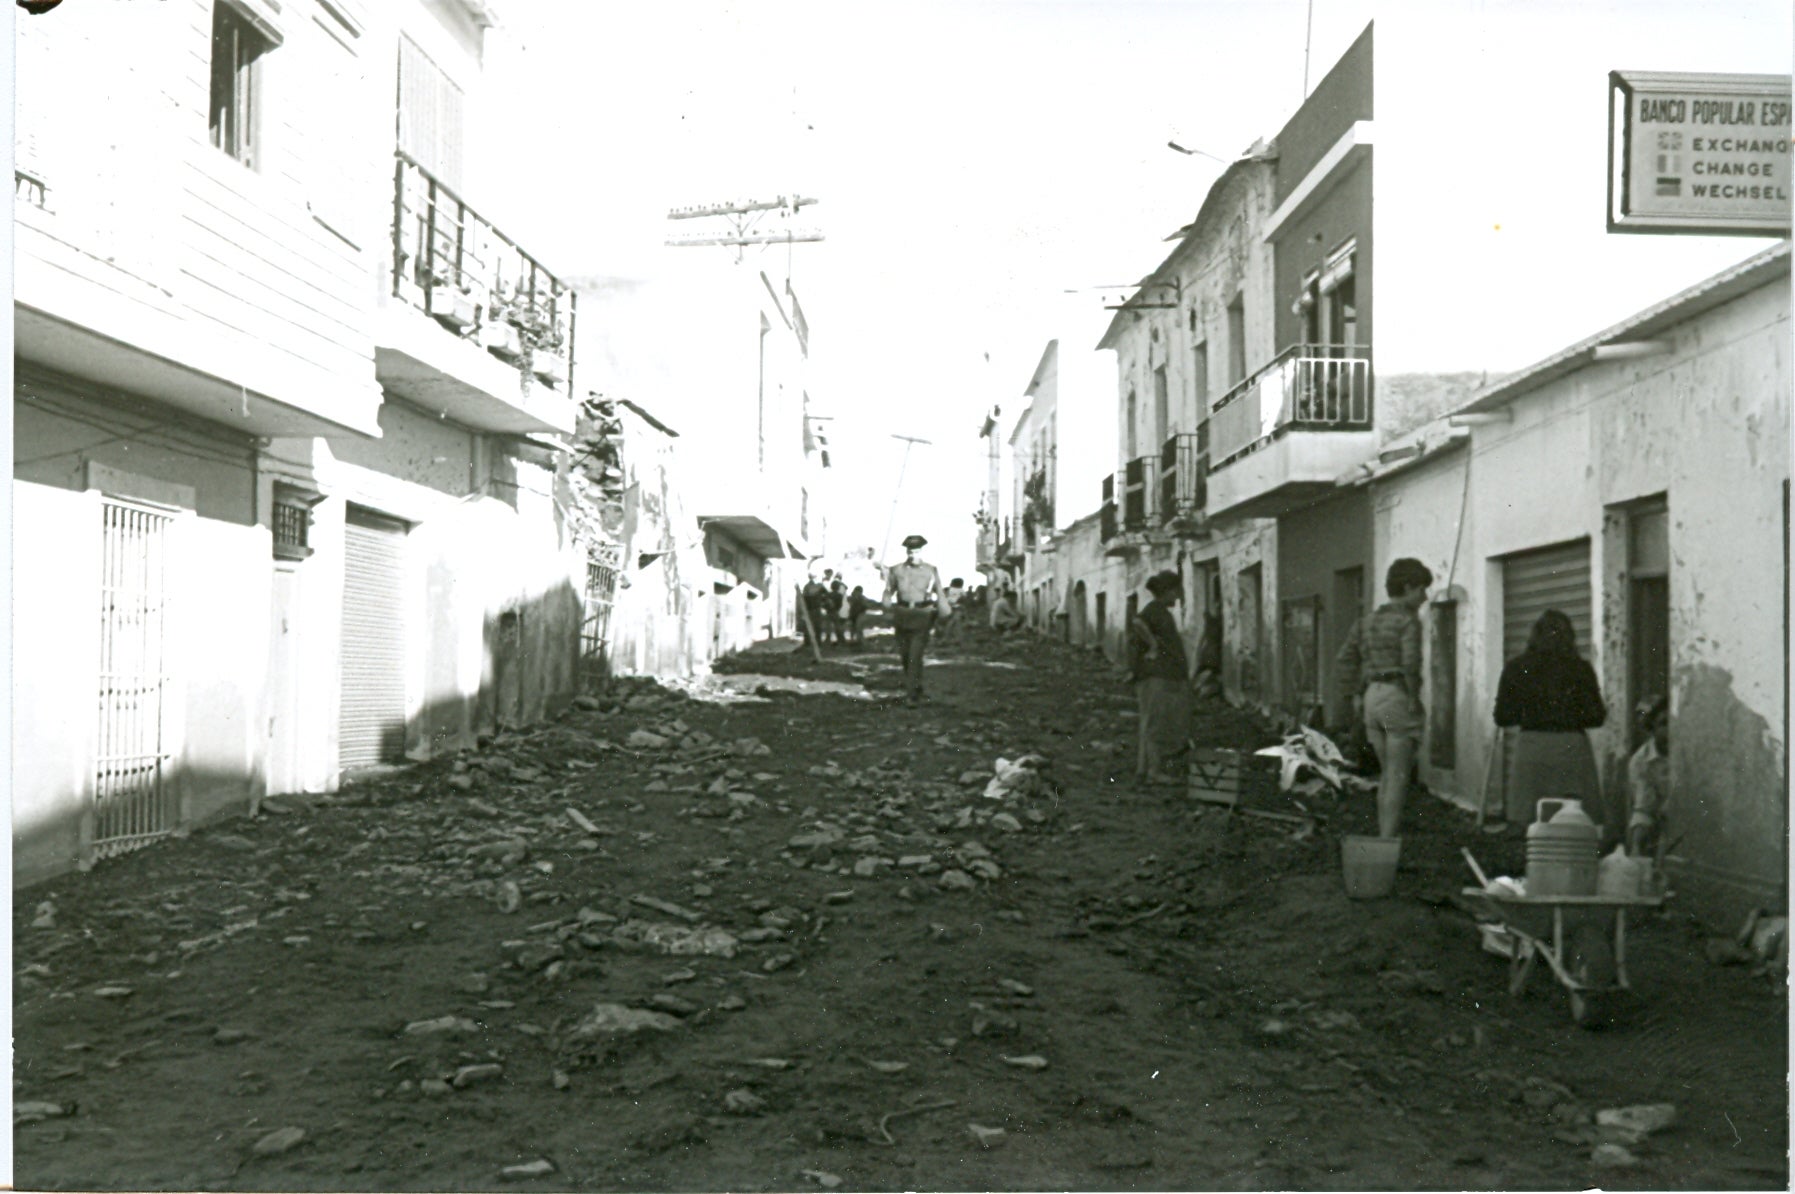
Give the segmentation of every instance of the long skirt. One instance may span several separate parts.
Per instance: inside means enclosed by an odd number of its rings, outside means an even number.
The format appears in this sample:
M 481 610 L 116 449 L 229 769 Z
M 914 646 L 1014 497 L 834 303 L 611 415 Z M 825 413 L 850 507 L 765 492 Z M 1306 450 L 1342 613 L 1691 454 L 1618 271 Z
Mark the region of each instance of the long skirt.
M 1586 731 L 1554 732 L 1522 730 L 1515 735 L 1510 772 L 1506 784 L 1506 816 L 1512 822 L 1530 823 L 1535 819 L 1538 800 L 1565 798 L 1581 800 L 1586 813 L 1595 821 L 1602 818 L 1601 789 L 1593 750 Z
M 1153 778 L 1183 753 L 1188 745 L 1190 730 L 1189 687 L 1182 681 L 1168 678 L 1146 677 L 1135 682 L 1139 706 L 1139 729 L 1140 737 L 1136 768 L 1137 774 Z

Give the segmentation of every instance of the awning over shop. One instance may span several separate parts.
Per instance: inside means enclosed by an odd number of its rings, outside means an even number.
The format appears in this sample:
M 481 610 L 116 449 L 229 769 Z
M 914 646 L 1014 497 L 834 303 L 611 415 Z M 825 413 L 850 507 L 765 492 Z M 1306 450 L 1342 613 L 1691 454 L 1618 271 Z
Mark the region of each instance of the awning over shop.
M 706 530 L 717 529 L 738 542 L 741 546 L 765 559 L 797 558 L 798 552 L 789 550 L 785 539 L 777 529 L 760 516 L 748 514 L 728 515 L 699 515 L 699 524 Z

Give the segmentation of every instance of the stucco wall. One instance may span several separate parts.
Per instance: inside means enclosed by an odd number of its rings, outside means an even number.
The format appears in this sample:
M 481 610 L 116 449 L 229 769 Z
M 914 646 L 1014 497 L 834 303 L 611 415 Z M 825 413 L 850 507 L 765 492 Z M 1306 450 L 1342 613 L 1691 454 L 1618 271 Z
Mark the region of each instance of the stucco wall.
M 13 445 L 15 478 L 77 491 L 87 487 L 89 462 L 193 490 L 199 515 L 245 525 L 255 521 L 254 444 L 248 436 L 235 436 L 157 404 L 113 394 L 95 387 L 40 371 L 22 369 L 15 383 Z
M 1319 628 L 1318 670 L 1314 691 L 1322 700 L 1329 724 L 1337 724 L 1349 714 L 1338 696 L 1333 658 L 1344 636 L 1335 609 L 1337 572 L 1359 566 L 1367 573 L 1359 593 L 1360 603 L 1371 601 L 1372 516 L 1368 495 L 1362 490 L 1350 490 L 1279 519 L 1277 541 L 1278 568 L 1277 609 L 1270 614 L 1280 633 L 1278 681 L 1274 688 L 1276 702 L 1295 715 L 1304 712 L 1284 682 L 1288 668 L 1281 666 L 1295 645 L 1282 642 L 1284 602 L 1316 599 Z
M 1485 708 L 1501 665 L 1501 554 L 1584 536 L 1591 537 L 1592 595 L 1600 626 L 1590 655 L 1605 683 L 1611 718 L 1593 737 L 1606 774 L 1616 777 L 1626 744 L 1625 601 L 1613 589 L 1624 567 L 1604 519 L 1614 506 L 1663 493 L 1669 507 L 1673 797 L 1685 893 L 1696 906 L 1723 916 L 1753 902 L 1781 902 L 1784 895 L 1787 785 L 1786 738 L 1783 484 L 1789 479 L 1789 293 L 1786 276 L 1664 333 L 1674 350 L 1636 361 L 1592 364 L 1512 402 L 1513 422 L 1475 429 L 1472 481 L 1473 567 L 1460 566 L 1483 612 L 1468 621 L 1462 694 L 1468 708 Z
M 73 492 L 23 481 L 14 483 L 13 565 L 21 575 L 59 576 L 63 584 L 19 586 L 15 592 L 13 680 L 13 773 L 14 883 L 22 886 L 70 869 L 79 861 L 82 819 L 93 797 L 98 700 L 101 503 L 97 493 Z M 178 514 L 167 532 L 165 647 L 170 679 L 164 700 L 164 744 L 173 754 L 168 775 L 187 821 L 201 819 L 245 802 L 260 790 L 271 551 L 267 531 Z
M 10 789 L 14 886 L 23 886 L 73 868 L 79 859 L 82 815 L 94 792 L 96 680 L 99 665 L 100 509 L 98 496 L 20 481 L 12 489 L 12 565 L 15 577 L 58 576 L 63 583 L 13 585 L 12 746 Z

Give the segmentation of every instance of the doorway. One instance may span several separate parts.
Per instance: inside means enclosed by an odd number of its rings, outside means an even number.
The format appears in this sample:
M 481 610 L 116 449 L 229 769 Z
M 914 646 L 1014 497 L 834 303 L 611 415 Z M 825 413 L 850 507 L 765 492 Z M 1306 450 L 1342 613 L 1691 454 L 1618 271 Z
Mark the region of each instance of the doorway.
M 1263 621 L 1261 609 L 1263 593 L 1262 564 L 1253 564 L 1240 572 L 1237 578 L 1237 604 L 1240 627 L 1239 662 L 1239 688 L 1242 695 L 1256 700 L 1262 696 L 1262 669 L 1264 660 Z
M 1107 628 L 1106 624 L 1107 604 L 1107 592 L 1100 591 L 1095 595 L 1094 612 L 1094 624 L 1096 645 L 1100 653 L 1107 654 Z
M 1628 512 L 1627 593 L 1629 747 L 1638 747 L 1643 734 L 1631 714 L 1644 702 L 1669 693 L 1669 566 L 1667 502 L 1661 497 Z

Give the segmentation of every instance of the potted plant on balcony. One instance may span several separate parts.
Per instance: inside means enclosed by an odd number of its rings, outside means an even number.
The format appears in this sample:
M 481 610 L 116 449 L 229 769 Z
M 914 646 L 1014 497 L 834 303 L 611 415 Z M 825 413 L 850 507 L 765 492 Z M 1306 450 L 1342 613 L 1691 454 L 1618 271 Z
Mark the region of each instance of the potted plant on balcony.
M 531 372 L 547 384 L 557 386 L 565 383 L 567 367 L 564 351 L 565 337 L 560 328 L 551 319 L 543 318 L 544 329 L 532 340 L 529 367 Z
M 465 333 L 475 325 L 479 314 L 478 307 L 465 281 L 450 277 L 447 273 L 439 271 L 432 275 L 432 284 L 427 293 L 427 313 L 457 334 Z
M 490 353 L 513 365 L 521 364 L 528 354 L 516 309 L 504 296 L 502 291 L 495 289 L 479 329 L 479 341 Z

